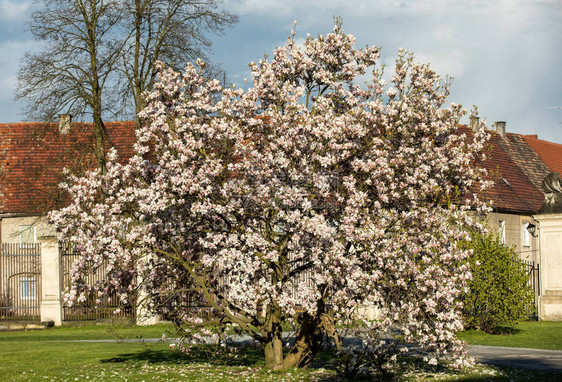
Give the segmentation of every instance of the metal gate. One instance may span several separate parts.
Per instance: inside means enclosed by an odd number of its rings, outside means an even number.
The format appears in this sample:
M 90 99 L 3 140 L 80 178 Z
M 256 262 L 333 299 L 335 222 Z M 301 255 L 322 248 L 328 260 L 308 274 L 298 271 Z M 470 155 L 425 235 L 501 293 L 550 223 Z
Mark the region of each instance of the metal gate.
M 79 303 L 74 303 L 71 307 L 67 304 L 63 302 L 63 321 L 70 321 L 95 320 L 105 319 L 124 318 L 134 318 L 136 314 L 134 304 L 130 305 L 123 305 L 115 293 L 111 293 L 102 297 L 99 303 L 96 302 L 97 298 L 93 295 L 87 298 L 85 302 Z M 61 258 L 61 264 L 63 292 L 70 289 L 71 285 L 71 276 L 70 271 L 74 263 L 81 256 L 70 243 L 61 243 L 59 247 Z M 90 285 L 94 285 L 105 278 L 105 268 L 102 266 L 94 272 L 87 275 L 87 281 Z
M 0 251 L 0 321 L 40 321 L 41 285 L 41 244 L 2 243 Z
M 538 308 L 540 293 L 540 264 L 536 263 L 533 261 L 527 261 L 523 260 L 524 268 L 529 278 L 529 284 L 533 291 L 534 301 L 533 308 L 529 317 L 531 319 L 538 320 Z

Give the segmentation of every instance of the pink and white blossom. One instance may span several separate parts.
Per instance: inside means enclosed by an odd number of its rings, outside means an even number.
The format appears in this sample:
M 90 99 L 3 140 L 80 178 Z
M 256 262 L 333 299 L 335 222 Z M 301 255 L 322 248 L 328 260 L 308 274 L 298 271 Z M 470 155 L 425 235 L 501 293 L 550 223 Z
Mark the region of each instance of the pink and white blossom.
M 474 185 L 485 186 L 482 170 L 474 165 L 481 157 L 487 137 L 483 129 L 467 136 L 460 133 L 458 121 L 465 112 L 458 104 L 444 105 L 450 89 L 427 65 L 416 64 L 408 52 L 400 51 L 394 77 L 388 85 L 382 78 L 378 47 L 354 48 L 355 39 L 336 26 L 333 32 L 298 45 L 293 36 L 267 60 L 252 63 L 253 85 L 246 90 L 222 87 L 218 81 L 205 78 L 202 61 L 188 65 L 182 74 L 160 64 L 155 90 L 146 96 L 147 108 L 141 113 L 144 123 L 137 133 L 136 154 L 127 163 L 119 163 L 116 152 L 109 152 L 106 175 L 94 171 L 81 178 L 71 177 L 64 186 L 72 203 L 50 215 L 62 238 L 76 244 L 82 256 L 73 270 L 74 285 L 68 301 L 78 300 L 93 288 L 105 293 L 113 290 L 126 300 L 141 288 L 151 297 L 153 309 L 174 319 L 179 325 L 204 328 L 196 311 L 185 309 L 188 296 L 207 306 L 221 324 L 232 323 L 258 341 L 265 349 L 268 366 L 276 368 L 308 365 L 309 361 L 293 345 L 285 359 L 267 358 L 267 351 L 279 351 L 281 323 L 291 321 L 299 335 L 317 341 L 309 326 L 336 338 L 335 323 L 362 325 L 366 346 L 381 350 L 389 345 L 378 341 L 379 335 L 392 329 L 400 330 L 406 342 L 416 342 L 431 353 L 428 362 L 464 352 L 455 334 L 462 326 L 458 298 L 471 274 L 465 262 L 469 253 L 457 246 L 479 222 L 469 211 L 487 209 L 476 197 L 469 197 Z M 102 285 L 88 286 L 80 276 L 103 265 L 107 279 Z M 357 316 L 360 309 L 369 305 L 377 306 L 377 318 L 369 320 Z M 353 80 L 367 76 L 373 74 L 366 86 L 358 86 Z

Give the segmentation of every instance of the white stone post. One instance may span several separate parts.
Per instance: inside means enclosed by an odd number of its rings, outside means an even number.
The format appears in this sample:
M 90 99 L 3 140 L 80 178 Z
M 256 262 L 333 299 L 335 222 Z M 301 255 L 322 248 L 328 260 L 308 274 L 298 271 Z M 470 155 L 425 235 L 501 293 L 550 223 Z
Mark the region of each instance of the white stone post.
M 52 237 L 42 237 L 41 260 L 41 280 L 42 298 L 40 306 L 41 318 L 41 322 L 46 322 L 53 321 L 56 326 L 62 325 L 62 303 L 61 298 L 62 282 L 61 265 L 58 242 L 54 236 Z
M 148 300 L 148 295 L 141 289 L 137 300 L 136 317 L 136 324 L 138 325 L 145 326 L 154 325 L 160 322 L 159 316 L 150 311 L 147 306 Z
M 540 273 L 541 295 L 539 299 L 539 320 L 562 320 L 562 214 L 542 214 L 534 217 L 540 224 L 539 228 L 540 242 Z
M 148 294 L 144 291 L 143 284 L 143 278 L 141 274 L 137 278 L 137 285 L 139 285 L 139 293 L 137 297 L 136 306 L 136 324 L 138 325 L 145 326 L 154 325 L 160 322 L 159 316 L 153 312 L 148 308 L 149 298 Z

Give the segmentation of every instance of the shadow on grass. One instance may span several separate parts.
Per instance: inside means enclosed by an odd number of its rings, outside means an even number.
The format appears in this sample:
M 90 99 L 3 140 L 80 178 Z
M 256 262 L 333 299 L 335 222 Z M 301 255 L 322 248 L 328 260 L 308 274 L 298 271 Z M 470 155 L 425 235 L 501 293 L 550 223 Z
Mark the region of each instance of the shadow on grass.
M 111 363 L 146 362 L 152 364 L 171 364 L 175 365 L 188 364 L 203 364 L 219 366 L 263 368 L 264 364 L 263 355 L 260 349 L 248 346 L 237 352 L 229 354 L 225 352 L 216 352 L 214 347 L 200 345 L 192 348 L 188 355 L 177 350 L 165 349 L 156 349 L 148 347 L 136 352 L 124 354 L 118 354 L 115 358 L 101 359 L 100 362 L 107 364 Z M 514 381 L 562 381 L 562 373 L 510 368 L 499 366 L 495 367 L 500 375 L 491 375 L 487 372 L 481 374 L 477 371 L 470 373 L 458 373 L 441 366 L 431 366 L 424 363 L 416 357 L 403 358 L 403 370 L 408 375 L 403 378 L 398 375 L 398 380 L 416 381 L 421 380 L 436 380 L 478 382 L 489 381 L 493 382 Z M 336 375 L 333 364 L 334 352 L 324 351 L 319 354 L 308 368 L 311 374 L 322 368 L 327 371 L 327 375 L 315 375 L 314 380 L 318 382 L 337 382 L 348 381 L 355 382 L 372 381 L 372 378 L 352 378 L 352 376 Z M 385 380 L 379 374 L 375 380 Z M 284 372 L 280 372 L 280 379 Z
M 513 327 L 502 326 L 498 326 L 493 329 L 489 334 L 498 335 L 515 335 L 521 332 L 523 331 L 521 329 L 517 329 Z
M 474 328 L 464 331 L 469 334 L 477 335 L 504 336 L 512 336 L 517 335 L 523 332 L 524 330 L 512 327 L 500 326 L 487 331 L 479 330 Z
M 232 353 L 228 353 L 223 351 L 217 352 L 214 347 L 198 346 L 194 346 L 187 355 L 177 350 L 159 349 L 152 349 L 149 347 L 137 352 L 125 354 L 121 354 L 116 357 L 100 360 L 101 363 L 116 363 L 141 361 L 151 363 L 172 363 L 176 364 L 199 363 L 203 363 L 221 366 L 263 366 L 263 355 L 260 349 L 250 348 L 250 347 Z

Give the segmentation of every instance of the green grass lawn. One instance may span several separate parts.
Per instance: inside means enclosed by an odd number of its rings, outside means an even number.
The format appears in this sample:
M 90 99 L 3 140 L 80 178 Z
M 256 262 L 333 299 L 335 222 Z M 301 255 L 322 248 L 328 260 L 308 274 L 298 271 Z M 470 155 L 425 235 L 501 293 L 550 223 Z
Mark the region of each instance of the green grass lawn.
M 562 322 L 536 321 L 527 321 L 521 323 L 515 327 L 512 333 L 500 334 L 491 335 L 480 331 L 471 330 L 459 333 L 458 337 L 470 344 L 511 347 L 534 348 L 553 350 L 562 350 Z
M 263 368 L 263 362 L 259 349 L 247 349 L 236 357 L 214 357 L 202 347 L 188 356 L 170 348 L 169 343 L 150 343 L 141 341 L 148 338 L 160 338 L 164 334 L 174 336 L 173 330 L 165 325 L 141 328 L 128 325 L 91 325 L 63 327 L 34 331 L 0 332 L 0 381 L 191 381 L 335 381 L 336 375 L 328 361 L 329 356 L 325 354 L 310 369 L 281 372 L 272 372 Z M 400 377 L 400 381 L 538 381 L 559 380 L 560 374 L 539 373 L 539 372 L 481 366 L 466 374 L 457 374 L 435 368 L 421 369 L 412 365 L 407 373 Z M 112 342 L 75 342 L 79 340 L 90 340 L 94 339 L 137 339 L 135 342 L 122 341 Z M 552 326 L 552 330 L 557 331 L 561 326 Z M 526 333 L 523 329 L 513 337 Z M 544 332 L 549 331 L 545 325 Z

